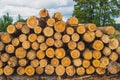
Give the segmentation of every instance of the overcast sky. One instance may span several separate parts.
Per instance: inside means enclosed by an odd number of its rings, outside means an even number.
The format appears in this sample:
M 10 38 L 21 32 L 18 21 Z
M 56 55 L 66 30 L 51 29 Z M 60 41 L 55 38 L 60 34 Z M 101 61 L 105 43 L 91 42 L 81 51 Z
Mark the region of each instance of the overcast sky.
M 8 12 L 10 15 L 11 16 L 12 16 L 15 20 L 19 13 L 22 17 L 26 18 L 33 15 L 38 16 L 40 9 L 45 8 L 49 10 L 50 15 L 52 15 L 56 12 L 60 12 L 62 13 L 64 17 L 62 18 L 65 20 L 71 16 L 72 16 L 73 11 L 74 7 L 75 2 L 74 4 L 73 0 L 0 0 L 0 17 Z M 120 18 L 116 18 L 115 20 L 120 23 Z

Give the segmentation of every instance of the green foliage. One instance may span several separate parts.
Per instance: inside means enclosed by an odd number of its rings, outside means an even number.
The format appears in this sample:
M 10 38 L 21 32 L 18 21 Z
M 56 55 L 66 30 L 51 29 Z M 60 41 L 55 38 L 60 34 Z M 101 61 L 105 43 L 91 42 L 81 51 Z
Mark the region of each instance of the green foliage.
M 116 39 L 120 38 L 120 34 L 114 34 L 109 36 L 111 37 L 109 38 L 118 38 Z
M 7 14 L 2 16 L 2 18 L 0 18 L 0 32 L 5 32 L 8 25 L 12 24 L 13 20 L 12 17 L 10 17 L 8 13 Z
M 75 6 L 74 4 L 74 9 L 73 16 L 77 17 L 80 23 L 94 23 L 98 26 L 112 25 L 115 24 L 115 19 L 114 21 L 113 16 L 114 18 L 120 16 L 120 4 L 119 0 L 72 0 L 76 2 Z
M 22 18 L 20 14 L 18 14 L 18 17 L 17 22 L 25 22 L 26 20 Z

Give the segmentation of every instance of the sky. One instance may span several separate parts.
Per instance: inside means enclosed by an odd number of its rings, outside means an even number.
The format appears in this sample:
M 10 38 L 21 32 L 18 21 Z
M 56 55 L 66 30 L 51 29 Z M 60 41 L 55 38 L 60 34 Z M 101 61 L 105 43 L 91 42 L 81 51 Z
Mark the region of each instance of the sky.
M 15 19 L 13 20 L 17 19 L 18 14 L 19 14 L 25 19 L 29 17 L 30 16 L 34 16 L 32 15 L 40 17 L 39 16 L 39 11 L 44 8 L 48 9 L 49 13 L 51 16 L 56 12 L 61 12 L 63 15 L 63 20 L 67 21 L 66 20 L 71 16 L 72 16 L 73 10 L 74 10 L 74 6 L 75 2 L 74 4 L 73 0 L 0 0 L 0 17 L 7 13 L 7 11 L 10 15 L 11 16 Z M 116 18 L 115 19 L 116 23 L 120 23 L 120 17 Z

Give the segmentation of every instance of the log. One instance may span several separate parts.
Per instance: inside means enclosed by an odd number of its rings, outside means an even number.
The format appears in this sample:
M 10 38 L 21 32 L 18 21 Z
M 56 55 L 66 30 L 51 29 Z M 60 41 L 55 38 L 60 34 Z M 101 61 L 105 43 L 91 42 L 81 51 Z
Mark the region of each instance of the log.
M 27 25 L 23 25 L 22 29 L 21 27 L 21 32 L 24 34 L 29 34 L 30 33 L 30 29 Z
M 56 48 L 59 48 L 63 46 L 63 44 L 62 40 L 55 40 L 54 45 Z
M 92 51 L 88 49 L 86 49 L 83 53 L 83 55 L 84 59 L 91 60 L 92 58 Z
M 37 42 L 39 43 L 43 43 L 45 41 L 45 37 L 43 35 L 39 35 L 37 38 Z
M 3 68 L 0 68 L 0 76 L 3 75 Z
M 75 49 L 77 46 L 76 42 L 71 40 L 71 41 L 68 42 L 68 48 L 71 50 Z
M 5 66 L 3 71 L 6 76 L 9 76 L 13 74 L 14 73 L 14 69 L 11 67 L 7 65 Z
M 37 34 L 41 34 L 42 33 L 42 29 L 41 26 L 36 26 L 34 29 L 34 33 Z
M 48 63 L 47 59 L 41 59 L 40 62 L 39 62 L 41 67 L 45 67 L 49 64 Z
M 109 57 L 110 60 L 114 62 L 116 62 L 118 60 L 119 56 L 116 52 L 112 52 Z
M 102 53 L 99 51 L 94 50 L 93 53 L 93 58 L 96 59 L 100 59 L 102 57 Z
M 3 63 L 0 59 L 0 68 L 2 68 L 3 67 Z
M 102 31 L 98 29 L 98 30 L 95 31 L 95 33 L 96 37 L 101 38 L 103 36 L 103 32 Z
M 56 58 L 52 58 L 50 63 L 52 63 L 50 64 L 54 67 L 57 67 L 59 64 L 60 63 L 58 59 Z
M 56 12 L 55 14 L 54 12 L 53 18 L 57 21 L 58 21 L 62 20 L 62 16 L 63 17 L 61 13 L 60 12 Z
M 41 43 L 39 48 L 41 48 L 39 49 L 45 51 L 48 47 L 46 43 Z
M 27 59 L 30 60 L 34 60 L 36 57 L 36 52 L 33 50 L 31 50 L 27 52 Z
M 10 56 L 9 54 L 5 53 L 4 53 L 0 55 L 0 58 L 2 62 L 7 62 L 9 60 Z
M 79 41 L 77 44 L 77 48 L 81 51 L 83 51 L 85 48 L 85 43 L 83 41 Z
M 71 61 L 69 57 L 64 57 L 63 59 L 62 57 L 61 64 L 65 67 L 66 67 L 71 65 Z
M 27 23 L 23 22 L 16 22 L 15 25 L 16 29 L 18 29 L 18 30 L 22 28 L 24 24 L 25 25 Z
M 36 54 L 37 58 L 39 59 L 43 59 L 45 56 L 45 52 L 41 50 L 38 50 Z
M 111 39 L 108 45 L 110 49 L 114 50 L 115 49 L 119 46 L 119 43 L 118 39 L 112 38 L 114 39 Z
M 106 69 L 105 68 L 101 68 L 99 67 L 97 68 L 96 69 L 96 73 L 100 75 L 102 75 L 106 73 Z
M 62 34 L 57 32 L 54 34 L 54 39 L 59 40 L 62 38 Z
M 86 32 L 86 29 L 84 25 L 79 25 L 76 30 L 78 32 L 76 33 L 83 34 Z
M 31 34 L 29 34 L 28 37 L 28 41 L 33 42 L 35 42 L 37 39 L 37 35 L 33 33 Z
M 66 27 L 66 32 L 68 35 L 72 35 L 75 31 L 73 27 Z
M 47 25 L 51 27 L 53 27 L 55 23 L 55 19 L 53 18 L 49 18 L 47 21 Z
M 80 37 L 78 33 L 74 33 L 71 35 L 71 39 L 76 42 L 79 41 Z
M 95 40 L 93 43 L 92 47 L 94 47 L 92 48 L 99 51 L 102 50 L 104 47 L 104 45 L 102 41 L 100 40 Z
M 80 51 L 77 49 L 73 49 L 75 50 L 70 51 L 70 56 L 74 59 L 81 57 L 80 56 Z
M 54 40 L 53 38 L 47 38 L 46 40 L 46 44 L 49 46 L 53 46 L 55 41 Z
M 32 49 L 36 51 L 37 50 L 39 49 L 39 43 L 37 42 L 33 42 L 31 46 Z
M 37 59 L 32 60 L 30 61 L 30 65 L 35 68 L 39 66 L 39 60 Z
M 95 67 L 99 67 L 100 63 L 100 60 L 92 60 L 92 65 Z
M 43 74 L 44 70 L 44 68 L 40 66 L 39 65 L 36 69 L 36 72 L 38 75 Z
M 9 58 L 8 62 L 7 62 L 10 67 L 16 67 L 18 63 L 17 62 L 17 58 L 14 56 L 13 56 Z
M 21 66 L 22 67 L 27 65 L 28 61 L 25 59 L 19 59 L 18 62 L 19 66 Z
M 6 52 L 11 54 L 14 53 L 15 47 L 11 44 L 9 44 L 5 46 L 5 50 Z
M 93 66 L 89 66 L 86 70 L 86 74 L 93 74 L 95 72 L 95 68 Z
M 109 43 L 110 41 L 110 37 L 108 35 L 104 34 L 101 38 L 101 39 L 103 42 L 104 43 Z
M 67 22 L 69 24 L 67 25 L 74 26 L 78 26 L 78 19 L 75 17 L 70 17 Z
M 100 63 L 101 62 L 99 67 L 104 68 L 108 67 L 107 66 L 110 62 L 108 57 L 103 57 L 100 59 Z
M 54 72 L 54 67 L 52 65 L 48 64 L 45 68 L 45 73 L 48 75 L 52 75 Z
M 53 48 L 48 48 L 45 53 L 48 58 L 53 58 L 55 54 L 55 52 Z
M 4 43 L 0 41 L 0 51 L 3 51 L 5 46 L 5 44 Z
M 76 73 L 75 68 L 74 66 L 70 66 L 66 67 L 66 73 L 68 76 L 72 76 Z
M 17 70 L 17 74 L 20 75 L 24 75 L 25 73 L 25 68 L 23 67 L 18 67 Z
M 16 31 L 16 27 L 13 25 L 8 25 L 7 28 L 7 32 L 10 34 L 14 34 Z
M 120 47 L 119 45 L 116 49 L 116 51 L 119 55 L 120 53 Z
M 1 37 L 1 41 L 6 44 L 11 42 L 12 38 L 11 38 L 10 34 L 6 33 L 2 33 Z
M 19 39 L 17 38 L 13 38 L 11 43 L 12 43 L 13 46 L 17 47 L 20 43 Z
M 64 57 L 65 57 L 66 53 L 64 49 L 62 48 L 58 48 L 55 50 L 55 54 L 56 58 L 61 59 Z
M 80 76 L 84 75 L 85 73 L 85 68 L 81 67 L 79 67 L 76 69 L 76 73 Z
M 39 21 L 37 17 L 33 16 L 31 16 L 27 19 L 26 23 L 28 27 L 32 29 L 37 26 L 39 25 Z
M 85 68 L 87 68 L 91 65 L 89 60 L 85 60 L 85 58 L 82 62 L 82 66 Z
M 70 36 L 66 34 L 62 36 L 62 39 L 63 43 L 68 43 L 70 40 Z
M 20 34 L 18 38 L 20 42 L 23 42 L 27 40 L 27 35 L 24 34 Z
M 20 47 L 16 49 L 15 52 L 15 56 L 20 59 L 23 58 L 25 58 L 26 54 L 26 50 L 21 47 Z
M 94 41 L 95 37 L 95 33 L 90 31 L 88 31 L 84 33 L 83 38 L 84 41 L 89 43 L 93 41 Z
M 102 52 L 104 52 L 102 53 L 106 56 L 109 56 L 111 53 L 112 52 L 110 48 L 108 47 L 104 47 Z
M 60 33 L 65 31 L 66 26 L 65 22 L 61 21 L 59 21 L 55 23 L 54 27 L 55 31 Z
M 86 29 L 88 29 L 90 31 L 95 31 L 96 29 L 96 25 L 92 23 L 87 23 L 89 24 L 85 24 Z
M 26 75 L 30 76 L 34 75 L 35 71 L 35 69 L 31 66 L 30 65 L 26 67 L 25 70 Z
M 44 36 L 48 37 L 53 36 L 54 33 L 53 28 L 49 27 L 45 27 L 43 30 L 43 32 Z
M 23 42 L 22 43 L 22 47 L 25 49 L 29 49 L 30 47 L 30 43 L 31 45 L 30 41 L 25 41 Z
M 42 9 L 42 11 L 41 9 L 39 13 L 40 17 L 45 18 L 49 18 L 49 14 L 47 9 Z
M 73 59 L 73 65 L 77 67 L 80 67 L 82 64 L 82 59 L 78 58 L 77 59 Z
M 62 65 L 58 65 L 55 69 L 55 73 L 59 76 L 60 76 L 64 75 L 65 71 L 65 67 Z

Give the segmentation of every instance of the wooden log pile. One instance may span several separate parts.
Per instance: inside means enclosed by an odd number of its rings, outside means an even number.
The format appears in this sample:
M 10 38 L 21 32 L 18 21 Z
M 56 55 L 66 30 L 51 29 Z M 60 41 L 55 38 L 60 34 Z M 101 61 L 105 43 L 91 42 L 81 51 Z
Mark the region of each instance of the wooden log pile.
M 102 27 L 96 27 L 96 25 L 92 23 L 83 24 L 79 24 L 78 19 L 74 17 L 70 17 L 65 23 L 62 19 L 62 14 L 58 12 L 56 13 L 51 17 L 49 14 L 48 10 L 44 9 L 41 9 L 39 13 L 40 17 L 32 16 L 29 17 L 26 22 L 17 22 L 14 24 L 9 25 L 7 28 L 7 33 L 2 33 L 0 36 L 0 75 L 4 75 L 8 76 L 13 74 L 16 73 L 19 75 L 23 75 L 25 74 L 29 76 L 32 76 L 36 74 L 42 75 L 43 74 L 51 75 L 56 74 L 57 76 L 61 76 L 65 75 L 72 76 L 76 75 L 80 76 L 88 74 L 92 74 L 96 73 L 100 75 L 102 75 L 106 73 L 106 72 L 110 72 L 112 74 L 117 74 L 120 70 L 119 60 L 120 50 L 120 44 L 119 40 L 114 38 L 110 39 L 110 35 L 115 34 L 115 30 L 114 27 L 110 26 Z

